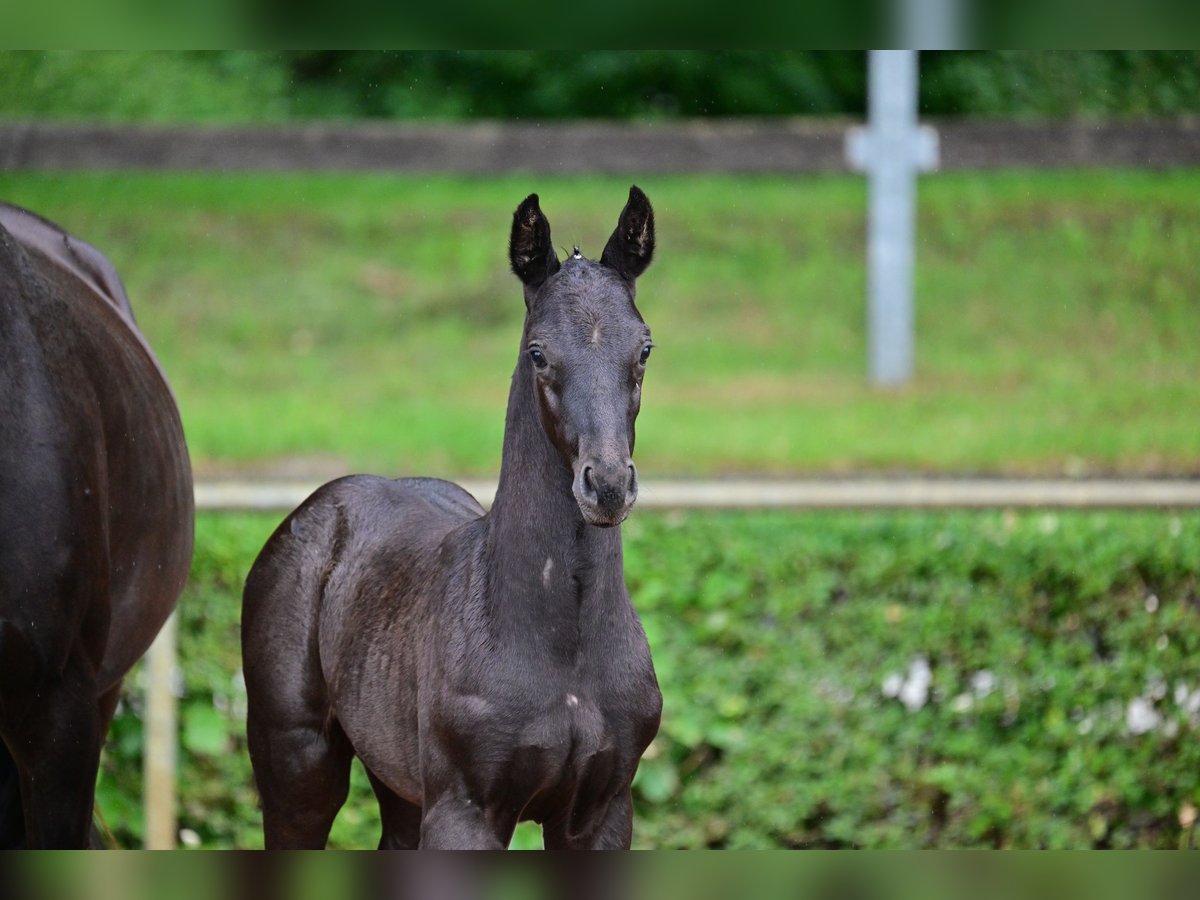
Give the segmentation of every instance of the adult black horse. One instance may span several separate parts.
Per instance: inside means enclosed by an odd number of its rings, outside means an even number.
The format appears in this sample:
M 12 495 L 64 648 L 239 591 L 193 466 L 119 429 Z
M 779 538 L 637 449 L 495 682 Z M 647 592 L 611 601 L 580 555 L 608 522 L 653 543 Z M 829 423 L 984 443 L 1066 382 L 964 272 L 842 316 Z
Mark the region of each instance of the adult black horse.
M 192 553 L 194 516 L 191 472 L 179 414 L 163 372 L 136 325 L 124 288 L 111 263 L 97 250 L 29 211 L 0 203 L 0 846 L 83 847 L 88 845 L 100 751 L 126 671 L 143 654 L 174 607 L 186 579 Z

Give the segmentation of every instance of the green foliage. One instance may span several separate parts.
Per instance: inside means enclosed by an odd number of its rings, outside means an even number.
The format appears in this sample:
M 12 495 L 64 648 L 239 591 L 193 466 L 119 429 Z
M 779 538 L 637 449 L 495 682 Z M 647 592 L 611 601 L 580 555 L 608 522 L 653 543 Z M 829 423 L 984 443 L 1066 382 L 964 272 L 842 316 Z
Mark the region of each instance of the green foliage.
M 919 199 L 916 380 L 902 392 L 871 391 L 864 378 L 865 188 L 859 177 L 652 177 L 638 180 L 655 203 L 660 244 L 654 264 L 639 283 L 638 303 L 659 344 L 649 368 L 639 429 L 639 466 L 649 477 L 658 474 L 882 470 L 1195 473 L 1200 315 L 1200 172 L 947 173 L 922 181 Z M 499 459 L 505 403 L 525 306 L 504 254 L 513 207 L 530 190 L 539 190 L 559 243 L 598 257 L 629 187 L 629 178 L 246 175 L 0 174 L 0 196 L 48 215 L 104 250 L 124 278 L 140 323 L 176 389 L 196 469 L 206 474 L 239 469 L 456 475 L 494 473 Z
M 862 51 L 406 51 L 281 51 L 142 52 L 8 51 L 0 53 L 0 116 L 26 118 L 34 116 L 162 121 L 332 118 L 463 119 L 671 118 L 704 116 L 861 115 L 865 107 L 866 69 Z M 922 54 L 922 108 L 929 114 L 1056 117 L 1079 115 L 1134 116 L 1200 112 L 1200 69 L 1195 51 L 954 51 Z
M 1180 813 L 1200 804 L 1195 774 L 1200 764 L 1200 683 L 1194 663 L 1200 647 L 1200 514 L 950 513 L 942 514 L 642 513 L 626 524 L 626 575 L 652 644 L 665 700 L 664 723 L 636 778 L 636 844 L 649 847 L 1171 847 L 1181 844 Z M 237 620 L 241 579 L 276 520 L 269 516 L 200 516 L 194 575 L 180 606 L 183 678 L 182 824 L 208 846 L 259 846 L 262 838 L 245 745 Z M 140 699 L 131 687 L 112 728 L 101 781 L 100 807 L 123 845 L 140 838 Z M 357 767 L 350 801 L 335 826 L 334 845 L 373 846 L 377 839 L 376 813 L 365 778 Z M 906 707 L 889 681 L 913 682 L 921 659 L 929 666 L 928 693 L 913 689 Z M 536 846 L 537 829 L 524 827 L 515 843 Z
M 1082 847 L 1176 846 L 1179 810 L 1200 799 L 1192 773 L 1200 760 L 1192 700 L 1200 627 L 1200 516 L 991 514 L 927 515 L 782 515 L 639 517 L 629 535 L 629 583 L 647 622 L 667 699 L 662 733 L 638 778 L 643 802 L 638 841 L 647 846 Z M 890 674 L 908 677 L 919 658 L 929 663 L 932 682 L 926 699 L 911 710 L 883 690 Z M 1126 715 L 1138 697 L 1146 698 L 1162 721 L 1147 733 L 1130 734 Z
M 943 116 L 1099 117 L 1180 115 L 1200 111 L 1200 54 L 1195 51 L 1027 51 L 947 52 L 925 55 L 922 67 L 921 110 L 927 114 Z
M 0 51 L 0 118 L 27 119 L 41 117 L 95 120 L 143 121 L 256 121 L 280 119 L 287 111 L 286 71 L 278 61 L 265 54 L 247 51 L 197 51 L 184 53 L 159 51 Z
M 395 117 L 550 119 L 577 118 L 647 118 L 758 115 L 834 114 L 862 108 L 865 85 L 862 54 L 841 52 L 681 51 L 509 51 L 303 51 L 291 54 L 288 61 L 297 79 L 297 108 L 310 116 L 329 108 L 354 116 Z

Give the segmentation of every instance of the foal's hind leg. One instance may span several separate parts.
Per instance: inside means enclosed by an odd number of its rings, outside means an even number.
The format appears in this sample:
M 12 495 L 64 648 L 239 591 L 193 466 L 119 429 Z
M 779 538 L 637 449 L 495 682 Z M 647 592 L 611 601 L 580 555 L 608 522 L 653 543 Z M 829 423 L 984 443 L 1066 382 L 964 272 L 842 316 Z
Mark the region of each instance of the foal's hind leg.
M 393 792 L 368 770 L 368 775 L 379 804 L 382 830 L 379 849 L 415 849 L 419 846 L 421 819 L 421 808 L 417 805 L 404 800 Z
M 280 726 L 258 724 L 251 721 L 248 725 L 248 741 L 263 811 L 264 840 L 266 849 L 324 849 L 332 823 L 348 795 L 350 769 L 353 756 L 351 745 L 337 722 L 312 722 Z

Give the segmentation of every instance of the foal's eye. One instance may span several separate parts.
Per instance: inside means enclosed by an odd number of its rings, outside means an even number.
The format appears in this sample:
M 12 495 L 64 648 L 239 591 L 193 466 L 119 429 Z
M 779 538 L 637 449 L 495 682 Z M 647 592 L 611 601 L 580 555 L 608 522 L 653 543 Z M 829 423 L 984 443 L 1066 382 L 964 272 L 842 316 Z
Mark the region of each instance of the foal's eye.
M 540 349 L 534 348 L 529 351 L 531 359 L 536 368 L 543 369 L 547 366 L 547 361 L 545 355 Z
M 640 355 L 640 363 L 644 365 L 648 360 L 651 354 L 652 345 L 647 344 L 643 348 Z

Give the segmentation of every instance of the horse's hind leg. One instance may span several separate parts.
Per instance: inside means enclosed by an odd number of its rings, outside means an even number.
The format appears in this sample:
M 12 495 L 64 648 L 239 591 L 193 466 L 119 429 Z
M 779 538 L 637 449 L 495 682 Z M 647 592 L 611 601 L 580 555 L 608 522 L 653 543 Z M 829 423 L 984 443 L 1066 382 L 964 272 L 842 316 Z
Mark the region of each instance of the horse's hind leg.
M 107 735 L 121 697 L 123 680 L 113 685 L 108 691 L 101 695 L 98 701 L 102 745 Z M 93 849 L 120 849 L 102 816 L 102 810 L 94 804 L 89 847 Z
M 348 795 L 350 769 L 353 756 L 351 745 L 336 721 L 276 727 L 250 721 L 248 725 L 248 741 L 256 781 L 262 803 L 265 849 L 324 849 L 332 823 Z
M 340 725 L 331 713 L 315 650 L 309 658 L 299 654 L 279 653 L 280 647 L 288 651 L 297 641 L 296 635 L 285 631 L 257 633 L 253 628 L 243 636 L 258 634 L 261 640 L 251 638 L 243 655 L 248 697 L 247 735 L 249 753 L 263 809 L 264 842 L 267 849 L 319 849 L 325 846 L 332 823 L 348 794 L 353 748 Z M 243 616 L 244 630 L 249 617 Z
M 417 849 L 420 839 L 421 807 L 402 799 L 368 771 L 368 775 L 379 804 L 382 830 L 379 849 Z
M 16 765 L 4 742 L 0 739 L 0 850 L 19 849 L 24 846 L 24 822 L 20 791 L 20 779 Z
M 95 786 L 102 740 L 101 716 L 90 680 L 73 673 L 71 667 L 54 683 L 42 683 L 16 703 L 12 697 L 5 698 L 5 720 L 0 726 L 0 735 L 7 745 L 19 774 L 26 846 L 32 848 L 86 848 L 89 843 Z
M 248 747 L 263 809 L 264 842 L 267 849 L 324 848 L 335 816 L 347 797 L 353 749 L 333 711 L 320 657 L 318 630 L 321 602 L 335 559 L 321 559 L 322 540 L 332 549 L 337 543 L 337 523 L 320 519 L 322 515 L 295 513 L 270 538 L 249 572 L 243 594 L 242 625 L 242 653 L 248 705 L 247 724 Z

